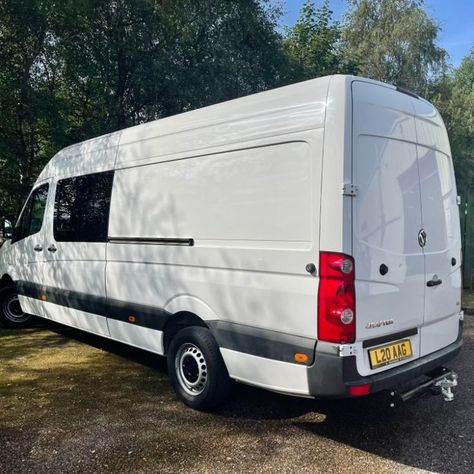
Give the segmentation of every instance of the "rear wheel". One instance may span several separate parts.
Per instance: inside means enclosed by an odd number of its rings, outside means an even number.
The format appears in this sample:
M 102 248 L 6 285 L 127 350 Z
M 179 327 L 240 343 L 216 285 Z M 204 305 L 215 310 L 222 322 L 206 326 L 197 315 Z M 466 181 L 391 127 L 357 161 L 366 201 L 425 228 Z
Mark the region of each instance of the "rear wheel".
M 4 327 L 13 328 L 21 328 L 27 326 L 31 319 L 31 315 L 25 314 L 21 308 L 15 285 L 12 284 L 0 290 L 0 322 Z
M 176 334 L 170 343 L 167 360 L 169 374 L 172 386 L 181 400 L 190 407 L 201 410 L 212 408 L 222 403 L 229 395 L 232 387 L 232 383 L 219 350 L 217 343 L 207 328 L 194 326 L 183 329 Z

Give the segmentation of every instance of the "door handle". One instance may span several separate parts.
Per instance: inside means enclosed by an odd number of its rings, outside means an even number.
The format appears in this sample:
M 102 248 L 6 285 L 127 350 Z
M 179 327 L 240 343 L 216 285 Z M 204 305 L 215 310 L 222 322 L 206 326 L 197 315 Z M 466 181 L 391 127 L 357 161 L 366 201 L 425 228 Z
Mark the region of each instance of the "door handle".
M 53 253 L 57 251 L 57 249 L 55 245 L 53 244 L 54 245 L 50 245 L 47 250 L 48 250 L 48 251 Z
M 35 244 L 34 251 L 39 252 L 40 252 L 44 249 L 43 248 L 40 244 L 37 244 L 36 246 Z
M 427 284 L 428 287 L 433 287 L 442 284 L 442 280 L 440 279 L 435 279 L 428 281 Z

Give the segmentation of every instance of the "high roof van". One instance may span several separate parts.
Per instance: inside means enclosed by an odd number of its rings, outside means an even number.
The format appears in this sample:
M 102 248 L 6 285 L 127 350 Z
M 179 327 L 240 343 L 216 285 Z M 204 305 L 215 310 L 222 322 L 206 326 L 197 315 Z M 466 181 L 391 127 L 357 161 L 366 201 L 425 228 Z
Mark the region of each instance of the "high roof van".
M 224 400 L 234 380 L 290 395 L 333 398 L 363 395 L 380 391 L 432 374 L 458 353 L 462 343 L 461 278 L 461 249 L 458 201 L 448 136 L 440 115 L 432 105 L 416 95 L 393 86 L 353 76 L 334 75 L 288 86 L 133 127 L 68 147 L 54 156 L 40 175 L 8 240 L 0 250 L 0 318 L 6 326 L 21 327 L 34 315 L 87 331 L 167 357 L 171 382 L 179 397 L 193 408 L 208 408 Z

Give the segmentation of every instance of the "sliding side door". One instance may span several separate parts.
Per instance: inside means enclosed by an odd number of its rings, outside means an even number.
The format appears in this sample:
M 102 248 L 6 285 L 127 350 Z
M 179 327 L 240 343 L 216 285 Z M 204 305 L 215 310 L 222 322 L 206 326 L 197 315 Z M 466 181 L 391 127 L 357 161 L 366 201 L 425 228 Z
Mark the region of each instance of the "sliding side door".
M 113 178 L 113 171 L 109 171 L 61 179 L 55 184 L 54 215 L 49 231 L 45 251 L 46 262 L 45 269 L 45 276 L 47 307 L 50 318 L 61 323 L 77 327 L 96 334 L 109 335 L 106 317 L 106 295 L 105 282 L 106 248 L 110 202 Z

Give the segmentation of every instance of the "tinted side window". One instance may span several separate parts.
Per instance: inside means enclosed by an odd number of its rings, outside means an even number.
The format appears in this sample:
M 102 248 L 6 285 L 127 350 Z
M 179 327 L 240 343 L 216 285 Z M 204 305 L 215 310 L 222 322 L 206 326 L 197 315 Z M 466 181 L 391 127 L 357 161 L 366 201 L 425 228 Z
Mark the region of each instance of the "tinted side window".
M 60 180 L 57 185 L 55 201 L 54 218 L 54 237 L 56 241 L 73 242 L 103 242 L 107 240 L 110 201 L 113 179 L 113 171 L 81 176 Z
M 42 226 L 47 200 L 49 186 L 48 184 L 44 184 L 32 192 L 18 221 L 14 229 L 13 242 L 21 240 L 40 231 Z

